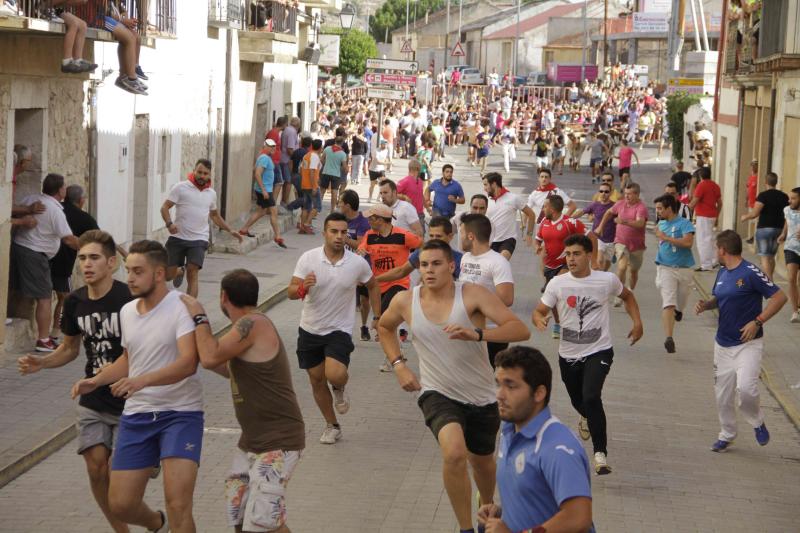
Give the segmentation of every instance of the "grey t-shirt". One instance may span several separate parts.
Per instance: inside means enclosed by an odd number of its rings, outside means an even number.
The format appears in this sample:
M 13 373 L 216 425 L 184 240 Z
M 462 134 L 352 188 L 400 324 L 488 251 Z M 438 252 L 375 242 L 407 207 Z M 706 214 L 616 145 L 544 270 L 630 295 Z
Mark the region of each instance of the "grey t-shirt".
M 287 150 L 294 150 L 298 148 L 299 142 L 297 130 L 291 126 L 287 126 L 283 131 L 281 135 L 281 150 L 280 163 L 289 163 L 290 159 L 290 152 Z

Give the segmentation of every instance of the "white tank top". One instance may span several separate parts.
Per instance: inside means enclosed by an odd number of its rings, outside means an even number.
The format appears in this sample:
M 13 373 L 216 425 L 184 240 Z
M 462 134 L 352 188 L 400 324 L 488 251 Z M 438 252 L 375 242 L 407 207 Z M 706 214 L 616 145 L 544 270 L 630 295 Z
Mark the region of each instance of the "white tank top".
M 420 303 L 420 286 L 413 288 L 412 318 L 411 323 L 412 343 L 419 357 L 421 389 L 423 393 L 430 390 L 438 392 L 449 398 L 460 402 L 481 406 L 496 402 L 493 372 L 489 362 L 486 342 L 451 340 L 442 329 L 448 324 L 456 324 L 469 328 L 474 328 L 464 306 L 462 295 L 463 282 L 456 282 L 454 299 L 449 318 L 445 323 L 435 324 L 425 316 Z

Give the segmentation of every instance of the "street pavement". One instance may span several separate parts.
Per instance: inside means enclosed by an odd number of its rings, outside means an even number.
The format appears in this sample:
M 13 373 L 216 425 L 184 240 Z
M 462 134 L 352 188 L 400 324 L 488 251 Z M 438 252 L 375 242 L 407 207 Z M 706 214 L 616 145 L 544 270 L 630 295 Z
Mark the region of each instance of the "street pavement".
M 615 360 L 603 393 L 608 417 L 611 475 L 593 478 L 593 514 L 598 531 L 632 532 L 719 531 L 796 531 L 800 453 L 798 432 L 773 397 L 762 386 L 762 402 L 773 438 L 767 447 L 759 447 L 745 423 L 731 452 L 716 455 L 708 450 L 719 431 L 713 392 L 712 354 L 715 323 L 710 313 L 697 318 L 690 311 L 676 329 L 677 354 L 665 354 L 660 321 L 660 298 L 654 286 L 655 239 L 648 233 L 648 251 L 636 293 L 642 312 L 646 336 L 632 348 L 625 340 L 631 323 L 622 309 L 612 309 Z M 317 443 L 324 424 L 313 400 L 306 376 L 293 365 L 292 378 L 306 422 L 307 447 L 288 489 L 289 526 L 296 532 L 447 532 L 458 531 L 441 479 L 441 462 L 435 441 L 425 426 L 413 396 L 401 390 L 392 374 L 380 374 L 377 369 L 383 355 L 378 343 L 355 340 L 349 389 L 352 405 L 350 412 L 340 418 L 345 436 L 333 447 Z M 83 463 L 70 444 L 0 490 L 0 532 L 102 532 L 109 531 L 90 494 Z M 201 369 L 206 404 L 206 430 L 202 461 L 195 497 L 195 515 L 199 532 L 226 531 L 222 484 L 238 434 L 227 382 Z M 296 259 L 302 251 L 320 244 L 322 237 L 298 235 L 293 230 L 287 235 L 288 252 L 267 244 L 244 256 L 213 254 L 201 275 L 201 295 L 210 310 L 216 310 L 217 281 L 226 270 L 240 266 L 257 271 L 265 293 L 288 283 Z M 12 376 L 7 359 L 0 370 L 4 387 L 12 386 L 38 407 L 28 412 L 28 419 L 50 421 L 49 411 L 68 408 L 67 391 L 83 365 L 75 361 L 36 389 L 35 399 L 26 394 L 26 378 Z M 542 279 L 530 248 L 520 245 L 512 260 L 516 286 L 515 311 L 530 325 L 530 315 L 539 298 Z M 797 330 L 790 330 L 786 310 L 767 325 L 766 348 L 770 357 L 782 361 L 796 354 Z M 666 165 L 654 161 L 654 150 L 644 150 L 642 169 L 633 169 L 648 204 L 660 191 L 670 175 Z M 301 303 L 284 301 L 269 311 L 293 360 Z M 535 185 L 531 158 L 525 153 L 513 166 L 505 182 L 513 192 L 528 193 Z M 468 196 L 481 190 L 478 172 L 464 162 L 464 150 L 454 149 L 449 159 Z M 593 189 L 586 171 L 556 177 L 556 183 L 582 201 L 589 198 Z M 571 426 L 577 419 L 556 370 L 551 404 L 554 414 Z M 529 344 L 540 348 L 556 368 L 558 342 L 534 329 Z M 161 479 L 149 485 L 145 499 L 155 507 L 163 506 Z M 780 378 L 793 383 L 800 380 L 795 364 L 782 367 Z M 400 179 L 406 162 L 398 159 L 391 177 Z M 488 170 L 502 170 L 501 160 L 493 154 Z M 416 369 L 414 350 L 409 343 L 405 349 Z M 697 278 L 707 288 L 711 283 L 706 274 Z M 367 184 L 356 187 L 365 199 Z

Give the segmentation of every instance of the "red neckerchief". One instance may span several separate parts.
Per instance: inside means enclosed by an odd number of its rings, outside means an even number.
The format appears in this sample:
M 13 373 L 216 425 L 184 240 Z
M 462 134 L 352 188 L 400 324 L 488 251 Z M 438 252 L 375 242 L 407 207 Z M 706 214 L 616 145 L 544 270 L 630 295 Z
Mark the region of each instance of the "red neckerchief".
M 557 187 L 551 181 L 548 185 L 544 186 L 544 188 L 540 185 L 537 189 L 537 191 L 545 192 L 550 191 L 557 189 Z
M 343 150 L 343 148 L 341 146 L 337 145 L 333 144 L 335 145 L 331 145 L 332 151 L 333 152 L 338 152 Z
M 503 195 L 508 192 L 509 192 L 507 188 L 503 187 L 500 190 L 499 194 L 495 195 L 493 199 L 496 201 Z
M 189 173 L 188 176 L 188 180 L 192 183 L 201 191 L 210 188 L 211 183 L 210 180 L 206 182 L 204 186 L 199 185 L 195 179 L 195 177 L 193 173 Z

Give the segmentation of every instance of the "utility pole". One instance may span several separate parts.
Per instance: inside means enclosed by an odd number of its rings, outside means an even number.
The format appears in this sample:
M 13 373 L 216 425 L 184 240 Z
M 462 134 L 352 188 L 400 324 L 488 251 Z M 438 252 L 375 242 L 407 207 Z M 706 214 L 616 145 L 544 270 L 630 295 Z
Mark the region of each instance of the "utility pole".
M 448 66 L 449 58 L 449 44 L 450 22 L 450 8 L 451 0 L 446 0 L 447 4 L 446 9 L 446 28 L 445 43 L 444 62 L 445 70 Z
M 583 44 L 582 51 L 581 74 L 581 82 L 585 81 L 586 54 L 587 52 L 586 48 L 587 34 L 587 6 L 588 0 L 584 0 L 582 11 L 583 23 Z
M 605 78 L 605 71 L 607 67 L 608 63 L 608 0 L 604 0 L 604 17 L 603 40 L 603 75 Z
M 518 62 L 519 48 L 520 30 L 520 26 L 521 4 L 522 0 L 517 0 L 516 30 L 515 31 L 515 41 L 513 58 L 514 62 L 513 67 L 513 76 L 518 76 L 518 69 L 519 67 Z M 512 85 L 513 88 L 513 82 Z
M 459 0 L 459 16 L 458 33 L 457 42 L 460 43 L 461 41 L 462 15 L 462 8 L 463 0 Z M 461 63 L 461 59 L 459 59 L 459 63 Z
M 680 61 L 684 38 L 685 0 L 672 0 L 672 10 L 670 24 L 670 32 L 668 38 L 668 69 L 670 78 L 678 77 L 680 66 Z
M 405 40 L 408 41 L 409 37 L 409 24 L 410 4 L 410 0 L 406 0 L 406 8 L 407 6 L 406 13 L 405 35 Z

